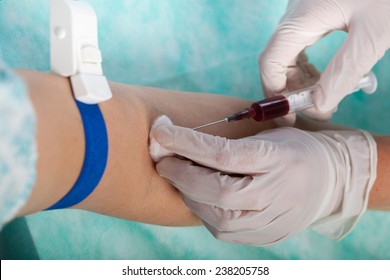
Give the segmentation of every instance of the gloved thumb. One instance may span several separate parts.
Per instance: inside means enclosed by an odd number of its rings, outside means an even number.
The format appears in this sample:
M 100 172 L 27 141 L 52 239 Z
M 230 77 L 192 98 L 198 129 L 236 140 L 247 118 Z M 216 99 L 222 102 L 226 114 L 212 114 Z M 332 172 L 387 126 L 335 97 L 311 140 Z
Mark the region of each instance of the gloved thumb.
M 367 74 L 375 64 L 384 54 L 385 50 L 377 47 L 373 44 L 367 44 L 370 36 L 367 30 L 363 30 L 365 26 L 359 26 L 359 30 L 352 28 L 349 30 L 349 34 L 341 48 L 336 54 L 330 62 L 323 73 L 313 93 L 313 101 L 317 110 L 321 112 L 327 112 L 334 111 L 342 99 L 353 91 L 365 74 Z

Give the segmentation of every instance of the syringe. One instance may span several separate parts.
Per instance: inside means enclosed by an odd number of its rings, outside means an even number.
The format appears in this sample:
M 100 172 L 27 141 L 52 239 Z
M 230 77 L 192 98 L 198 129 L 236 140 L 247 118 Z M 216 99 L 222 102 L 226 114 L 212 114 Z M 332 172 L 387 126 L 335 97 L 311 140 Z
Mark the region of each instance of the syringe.
M 228 116 L 221 120 L 196 127 L 192 129 L 196 130 L 223 122 L 231 122 L 251 118 L 257 121 L 264 121 L 269 120 L 306 109 L 314 106 L 312 98 L 312 94 L 314 90 L 314 86 L 300 90 L 291 92 L 285 95 L 280 95 L 264 99 L 253 103 L 250 108 L 248 108 Z M 365 75 L 358 85 L 351 93 L 361 90 L 367 94 L 371 94 L 375 92 L 377 88 L 377 80 L 375 75 L 371 72 Z

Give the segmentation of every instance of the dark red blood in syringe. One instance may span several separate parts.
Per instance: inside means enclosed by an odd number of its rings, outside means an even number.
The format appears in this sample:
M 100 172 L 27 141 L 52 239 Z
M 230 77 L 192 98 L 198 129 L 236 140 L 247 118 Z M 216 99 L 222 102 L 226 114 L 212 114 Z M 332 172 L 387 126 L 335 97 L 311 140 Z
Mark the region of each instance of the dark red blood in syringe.
M 254 110 L 255 114 L 252 113 L 252 118 L 258 121 L 264 121 L 272 119 L 286 115 L 289 111 L 289 104 L 287 98 L 282 95 L 271 97 L 252 104 L 251 109 Z
M 247 108 L 242 111 L 236 113 L 227 117 L 228 122 L 235 121 L 245 119 L 252 118 L 257 121 L 264 121 L 272 119 L 286 115 L 289 111 L 289 104 L 287 98 L 284 96 L 281 95 L 272 97 L 253 103 L 250 108 Z

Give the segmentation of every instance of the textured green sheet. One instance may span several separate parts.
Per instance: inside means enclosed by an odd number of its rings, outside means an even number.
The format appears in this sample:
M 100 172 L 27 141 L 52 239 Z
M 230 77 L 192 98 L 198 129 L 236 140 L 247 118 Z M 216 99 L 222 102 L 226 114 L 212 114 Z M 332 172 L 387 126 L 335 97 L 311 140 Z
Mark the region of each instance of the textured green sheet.
M 284 10 L 286 1 L 258 0 L 129 0 L 125 1 L 89 0 L 98 15 L 100 44 L 104 60 L 104 70 L 108 78 L 115 81 L 189 91 L 212 92 L 255 100 L 262 97 L 256 58 L 265 45 Z M 275 246 L 259 248 L 228 244 L 216 240 L 203 228 L 168 228 L 124 221 L 77 210 L 69 210 L 35 214 L 26 218 L 29 230 L 18 221 L 8 226 L 0 237 L 0 249 L 13 248 L 12 258 L 73 259 L 390 259 L 390 242 L 388 236 L 390 229 L 390 214 L 379 212 L 367 212 L 351 235 L 339 242 L 328 240 L 308 230 L 289 240 Z M 7 63 L 12 67 L 34 69 L 44 71 L 49 71 L 48 0 L 19 1 L 1 0 L 0 5 L 0 52 Z M 349 97 L 341 103 L 333 122 L 370 130 L 379 133 L 390 133 L 390 104 L 388 92 L 390 85 L 388 70 L 390 66 L 390 56 L 388 55 L 374 68 L 379 80 L 379 93 L 372 96 L 359 93 Z M 336 33 L 309 49 L 308 53 L 319 69 L 323 69 L 344 39 L 344 34 Z M 32 239 L 34 244 L 31 248 L 33 254 L 28 255 L 24 251 Z M 22 234 L 27 241 L 20 237 L 20 227 L 32 234 Z

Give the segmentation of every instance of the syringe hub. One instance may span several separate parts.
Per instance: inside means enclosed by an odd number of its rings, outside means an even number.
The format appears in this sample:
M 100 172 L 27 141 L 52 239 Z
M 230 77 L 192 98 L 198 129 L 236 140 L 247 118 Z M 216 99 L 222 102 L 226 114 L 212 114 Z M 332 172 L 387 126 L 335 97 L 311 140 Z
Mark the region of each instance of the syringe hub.
M 246 119 L 252 118 L 254 113 L 252 108 L 247 108 L 243 110 L 234 114 L 227 116 L 226 118 L 228 122 L 236 121 Z

